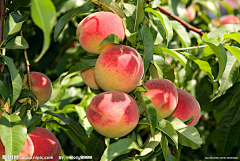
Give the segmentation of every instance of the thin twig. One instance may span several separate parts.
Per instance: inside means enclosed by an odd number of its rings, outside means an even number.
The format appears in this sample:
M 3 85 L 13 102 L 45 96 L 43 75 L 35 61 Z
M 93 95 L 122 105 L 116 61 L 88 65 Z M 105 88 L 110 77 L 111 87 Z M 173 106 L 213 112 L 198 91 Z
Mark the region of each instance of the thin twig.
M 32 90 L 31 76 L 30 71 L 30 66 L 29 68 L 30 65 L 27 54 L 27 52 L 28 51 L 24 50 L 24 54 L 26 66 L 27 74 L 27 80 L 29 88 L 29 90 Z
M 204 48 L 208 46 L 206 45 L 202 45 L 200 46 L 196 46 L 184 48 L 181 48 L 171 49 L 169 50 L 176 51 L 189 50 L 193 49 Z
M 204 118 L 202 115 L 200 118 L 201 122 L 202 120 L 205 124 L 206 123 L 210 125 L 215 128 L 218 126 L 213 122 Z
M 0 45 L 2 43 L 3 39 L 3 27 L 5 12 L 5 0 L 0 0 Z M 0 51 L 2 54 L 1 48 Z
M 192 26 L 178 17 L 176 16 L 172 13 L 161 6 L 159 5 L 157 8 L 163 13 L 167 15 L 173 19 L 178 21 L 179 22 L 186 28 L 189 33 L 190 30 L 194 31 L 202 36 L 203 34 L 204 36 L 204 31 L 203 33 L 202 29 L 199 29 Z M 152 2 L 150 1 L 152 0 L 147 0 L 148 3 Z

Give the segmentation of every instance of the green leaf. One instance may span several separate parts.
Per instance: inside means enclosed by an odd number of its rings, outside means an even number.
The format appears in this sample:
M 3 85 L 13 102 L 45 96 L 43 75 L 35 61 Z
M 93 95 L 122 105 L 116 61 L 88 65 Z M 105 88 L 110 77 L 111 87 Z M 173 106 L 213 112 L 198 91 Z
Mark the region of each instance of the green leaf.
M 229 15 L 234 14 L 234 10 L 227 2 L 223 1 L 219 1 L 224 7 L 225 9 L 226 7 L 227 12 Z
M 21 23 L 19 22 L 26 21 L 29 17 L 29 15 L 23 15 L 17 11 L 14 11 L 10 13 L 12 17 L 16 23 Z
M 0 95 L 1 95 L 3 100 L 7 100 L 8 96 L 7 90 L 5 85 L 0 79 Z
M 6 41 L 12 38 L 13 37 L 21 30 L 22 26 L 22 25 L 24 21 L 18 22 L 20 23 L 15 22 L 11 14 L 10 14 L 8 18 L 7 18 L 4 26 L 3 35 L 3 39 Z
M 202 143 L 202 139 L 201 139 L 197 129 L 196 128 L 192 126 L 188 126 L 186 125 L 180 120 L 172 116 L 170 117 L 167 118 L 167 119 L 172 125 L 177 132 L 178 136 L 178 140 L 179 144 L 189 147 L 193 149 L 198 149 Z
M 8 42 L 7 43 L 5 46 L 5 48 L 10 49 L 28 49 L 29 47 L 27 42 L 22 36 L 18 36 L 14 38 Z
M 232 108 L 234 108 L 232 114 L 230 125 L 230 126 L 234 126 L 240 122 L 240 107 L 238 102 L 237 104 L 236 102 L 235 107 Z
M 135 14 L 132 14 L 136 16 L 132 18 L 136 19 L 135 20 L 134 29 L 134 31 L 138 31 L 138 27 L 140 23 L 141 23 L 144 18 L 144 11 L 142 6 L 140 2 L 140 0 L 137 0 L 137 4 L 135 12 Z
M 144 51 L 143 59 L 144 65 L 144 73 L 148 70 L 150 63 L 153 59 L 153 55 L 154 47 L 153 38 L 151 33 L 149 29 L 146 25 L 143 25 L 141 31 L 142 41 L 143 39 Z
M 111 34 L 103 40 L 99 46 L 100 46 L 110 43 L 118 44 L 122 41 L 118 36 L 114 34 Z
M 162 133 L 160 132 L 155 132 L 157 133 L 153 136 L 155 137 L 149 137 L 151 138 L 147 141 L 146 141 L 143 151 L 141 151 L 140 156 L 135 157 L 138 159 L 142 159 L 146 158 L 155 151 L 155 148 L 160 144 L 162 137 Z
M 48 110 L 43 113 L 45 114 L 51 115 L 58 118 L 63 121 L 64 124 L 62 125 L 66 125 L 65 129 L 66 128 L 73 131 L 76 135 L 81 141 L 84 145 L 86 145 L 88 141 L 88 138 L 83 127 L 74 121 L 73 119 L 65 117 L 66 116 L 62 113 L 54 113 Z
M 218 6 L 218 2 L 216 1 L 207 1 L 197 0 L 194 2 L 201 4 L 202 5 L 211 11 L 218 17 L 220 17 L 219 7 Z
M 214 39 L 209 39 L 205 41 L 204 44 L 208 45 L 214 52 L 218 59 L 219 66 L 219 70 L 217 78 L 214 80 L 217 81 L 221 78 L 224 71 L 226 67 L 227 60 L 227 56 L 226 51 L 223 46 L 218 40 Z
M 123 154 L 129 153 L 130 151 L 134 149 L 140 151 L 142 151 L 142 149 L 140 149 L 138 145 L 129 138 L 123 138 L 125 139 L 121 139 L 116 142 L 109 145 L 105 150 L 102 156 L 100 161 L 111 161 L 115 158 Z
M 50 45 L 50 38 L 52 30 L 55 24 L 56 18 L 56 10 L 54 5 L 52 1 L 50 0 L 32 0 L 32 3 L 30 7 L 31 9 L 31 16 L 35 25 L 36 25 L 43 31 L 44 37 L 44 42 L 42 50 L 40 54 L 34 61 L 37 62 L 42 58 L 48 49 Z
M 8 68 L 10 72 L 11 78 L 11 82 L 12 88 L 11 93 L 8 93 L 9 97 L 11 102 L 10 105 L 13 105 L 19 97 L 22 91 L 22 79 L 15 66 L 13 62 L 9 57 L 5 56 L 3 56 L 4 59 L 7 64 Z
M 157 68 L 157 73 L 158 71 L 159 78 L 162 78 L 170 80 L 172 82 L 174 82 L 175 78 L 174 71 L 173 67 L 161 56 L 155 55 L 153 57 L 153 63 L 156 68 Z
M 163 135 L 161 139 L 161 142 L 160 142 L 162 149 L 163 155 L 165 159 L 166 160 L 167 160 L 168 150 L 168 141 L 165 135 Z
M 31 0 L 20 0 L 22 1 L 17 0 L 13 0 L 11 7 L 12 10 L 16 10 L 21 7 L 25 6 L 29 4 Z
M 235 114 L 236 110 L 234 108 L 230 108 L 232 109 L 227 110 L 220 121 L 214 133 L 215 134 L 213 138 L 214 144 L 217 150 L 218 154 L 219 155 L 224 156 L 228 156 L 232 150 L 236 145 L 238 140 L 240 126 L 240 122 L 239 122 L 233 126 L 230 125 L 231 122 L 233 117 Z M 235 108 L 239 109 L 239 102 L 235 107 Z
M 174 143 L 177 148 L 178 146 L 178 141 L 179 143 L 178 138 L 178 136 L 175 130 L 174 129 L 173 125 L 167 120 L 158 118 L 158 120 L 160 120 L 157 126 L 157 128 L 167 135 L 168 136 L 169 136 Z
M 218 90 L 218 94 L 211 100 L 213 100 L 222 95 L 226 92 L 226 90 L 233 86 L 233 85 L 237 80 L 239 75 L 239 71 L 240 63 L 233 55 L 229 54 L 228 54 L 226 67 L 221 78 L 219 79 L 220 89 Z
M 54 29 L 54 41 L 58 41 L 57 40 L 59 36 L 63 30 L 66 24 L 74 17 L 79 14 L 81 14 L 85 13 L 89 11 L 93 8 L 94 4 L 90 1 L 87 2 L 81 6 L 74 9 L 68 12 L 59 19 Z
M 180 52 L 183 54 L 194 61 L 199 67 L 200 69 L 206 72 L 209 78 L 213 81 L 214 81 L 214 78 L 212 74 L 211 68 L 208 62 L 206 61 L 205 61 L 198 59 L 193 55 L 189 53 L 185 52 Z
M 240 51 L 240 48 L 233 46 L 224 46 L 224 48 L 225 48 L 229 51 L 236 57 L 239 62 L 240 62 L 240 53 L 239 55 Z
M 48 120 L 44 122 L 47 123 L 53 123 L 59 126 L 61 127 L 59 128 L 62 128 L 64 132 L 68 137 L 69 138 L 81 149 L 84 154 L 85 154 L 85 150 L 86 144 L 84 144 L 82 139 L 84 139 L 70 126 L 65 124 L 61 124 L 59 123 L 55 120 Z M 87 141 L 86 139 L 85 141 Z
M 231 34 L 224 34 L 224 39 L 229 39 L 227 38 L 232 39 L 238 42 L 239 44 L 240 42 L 240 34 L 233 33 Z
M 187 59 L 182 55 L 175 51 L 173 51 L 167 48 L 161 48 L 163 52 L 164 53 L 165 53 L 172 56 L 180 61 L 183 66 L 184 67 L 186 71 L 186 76 L 190 71 L 191 69 L 188 63 L 187 64 Z
M 67 74 L 61 76 L 60 78 L 60 82 L 62 82 L 63 79 L 70 74 L 74 73 L 75 72 L 81 72 L 79 71 L 92 67 L 85 64 L 81 61 L 77 63 L 70 68 Z
M 226 33 L 237 32 L 240 30 L 240 24 L 226 24 L 228 25 L 224 25 L 208 33 L 208 38 L 214 38 L 218 37 L 222 40 L 224 36 Z
M 177 21 L 170 21 L 172 25 L 175 32 L 176 32 L 179 37 L 183 47 L 185 48 L 190 46 L 191 42 L 190 38 L 189 37 L 187 31 L 186 33 L 186 28 L 180 23 Z
M 124 12 L 122 10 L 115 1 L 111 0 L 93 0 L 91 1 L 97 4 L 103 8 L 103 9 L 107 11 L 111 11 L 118 15 L 119 17 L 124 18 L 125 16 Z
M 90 135 L 90 138 L 88 143 L 86 147 L 86 155 L 92 156 L 94 159 L 99 160 L 101 157 L 103 153 L 105 148 L 106 148 L 105 141 L 105 137 L 100 134 L 94 130 L 93 130 Z
M 25 143 L 27 136 L 27 129 L 25 125 L 22 121 L 18 115 L 14 114 L 8 115 L 7 113 L 3 113 L 0 119 L 0 126 L 1 140 L 5 148 L 5 155 L 18 155 Z
M 155 132 L 155 129 L 157 125 L 157 113 L 155 108 L 150 100 L 146 95 L 141 92 L 141 95 L 146 105 L 146 109 L 147 108 L 145 111 L 147 112 L 147 116 L 149 123 L 151 131 L 152 136 L 154 136 Z
M 145 10 L 146 12 L 150 12 L 154 14 L 161 22 L 164 28 L 165 29 L 167 42 L 169 43 L 173 36 L 172 24 L 171 23 L 167 17 L 161 13 L 150 8 L 146 8 Z

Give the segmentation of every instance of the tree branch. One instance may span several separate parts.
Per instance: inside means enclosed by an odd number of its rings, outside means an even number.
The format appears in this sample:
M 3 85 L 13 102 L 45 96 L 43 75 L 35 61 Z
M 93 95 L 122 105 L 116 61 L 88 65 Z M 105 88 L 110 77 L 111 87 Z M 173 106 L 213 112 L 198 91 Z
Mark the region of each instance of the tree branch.
M 167 15 L 173 19 L 178 21 L 179 22 L 186 28 L 188 32 L 191 30 L 196 32 L 197 33 L 202 36 L 203 34 L 204 36 L 204 32 L 201 30 L 203 29 L 199 29 L 192 26 L 178 17 L 176 16 L 172 13 L 161 6 L 159 5 L 157 8 L 163 13 Z M 150 1 L 152 0 L 147 0 L 148 3 L 152 2 Z
M 204 118 L 202 115 L 200 118 L 201 122 L 202 120 L 205 124 L 206 123 L 210 125 L 215 128 L 218 126 L 213 122 Z
M 3 27 L 5 12 L 5 0 L 0 0 L 0 45 L 2 43 L 3 39 Z M 1 50 L 0 51 L 2 54 Z

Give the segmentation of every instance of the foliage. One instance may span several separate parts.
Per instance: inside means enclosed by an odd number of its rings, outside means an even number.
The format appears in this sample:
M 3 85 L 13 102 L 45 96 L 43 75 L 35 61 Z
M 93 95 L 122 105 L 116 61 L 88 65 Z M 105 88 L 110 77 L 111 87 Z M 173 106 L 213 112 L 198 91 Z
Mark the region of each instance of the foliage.
M 4 19 L 3 41 L 0 47 L 2 51 L 0 58 L 1 68 L 0 93 L 2 99 L 11 105 L 11 110 L 8 114 L 1 107 L 2 114 L 0 121 L 0 127 L 1 139 L 6 150 L 6 155 L 18 154 L 25 142 L 27 133 L 31 132 L 36 126 L 42 126 L 52 131 L 59 138 L 62 148 L 62 156 L 69 155 L 77 156 L 84 155 L 92 156 L 94 160 L 170 160 L 202 160 L 206 157 L 235 156 L 240 157 L 239 143 L 240 115 L 239 99 L 240 83 L 239 71 L 240 67 L 240 32 L 240 24 L 228 24 L 218 28 L 212 22 L 206 10 L 210 10 L 219 20 L 221 14 L 219 2 L 212 0 L 201 1 L 197 0 L 154 0 L 149 2 L 141 0 L 124 1 L 102 0 L 95 1 L 59 0 L 29 0 L 17 1 L 5 0 L 6 13 Z M 137 127 L 128 135 L 122 138 L 110 139 L 99 134 L 92 128 L 86 117 L 86 109 L 94 96 L 103 91 L 96 91 L 86 87 L 79 72 L 95 65 L 97 56 L 92 56 L 81 48 L 75 35 L 77 25 L 86 15 L 103 10 L 111 11 L 119 15 L 124 21 L 126 37 L 122 43 L 114 34 L 108 37 L 102 43 L 110 42 L 127 45 L 136 49 L 142 55 L 144 66 L 144 73 L 143 82 L 149 79 L 158 78 L 165 78 L 171 80 L 177 87 L 189 91 L 199 102 L 201 106 L 201 118 L 196 127 L 187 126 L 181 121 L 174 117 L 169 117 L 165 119 L 157 119 L 156 111 L 149 99 L 139 91 L 145 90 L 143 84 L 129 94 L 138 102 L 141 115 Z M 53 82 L 53 93 L 50 100 L 45 104 L 38 107 L 36 95 L 22 86 L 23 75 L 26 71 L 24 52 L 27 52 L 31 70 L 45 73 Z M 183 20 L 204 31 L 204 36 L 188 29 L 176 20 L 170 18 L 157 9 L 159 4 Z M 185 8 L 193 4 L 198 14 L 193 22 L 189 22 Z M 240 10 L 234 10 L 223 1 L 221 1 L 227 9 L 226 13 L 238 15 Z M 28 100 L 33 101 L 33 106 L 29 105 Z M 20 101 L 25 97 L 25 101 Z

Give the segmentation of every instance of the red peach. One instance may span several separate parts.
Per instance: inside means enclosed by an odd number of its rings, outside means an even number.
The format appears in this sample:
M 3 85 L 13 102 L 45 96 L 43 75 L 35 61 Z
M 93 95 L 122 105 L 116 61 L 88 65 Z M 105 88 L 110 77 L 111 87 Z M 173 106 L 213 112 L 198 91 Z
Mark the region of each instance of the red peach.
M 35 130 L 30 133 L 29 136 L 32 140 L 34 146 L 34 150 L 33 157 L 38 157 L 40 156 L 45 157 L 54 156 L 59 154 L 59 146 L 61 146 L 58 140 L 53 133 L 44 128 L 40 127 L 36 127 Z M 42 161 L 47 159 L 38 159 L 38 161 Z M 37 159 L 33 159 L 30 161 L 37 161 Z
M 42 73 L 38 72 L 31 72 L 32 89 L 32 90 L 36 95 L 39 102 L 39 105 L 41 105 L 45 103 L 50 99 L 52 92 L 52 84 L 50 80 L 47 76 Z M 24 85 L 28 85 L 27 80 L 27 73 L 24 77 L 23 84 Z
M 111 34 L 115 34 L 116 35 L 122 40 L 124 39 L 125 35 L 125 31 L 122 19 L 116 14 L 111 12 L 97 12 L 88 16 L 82 20 L 79 24 L 77 28 L 76 34 L 83 49 L 90 53 L 95 54 L 100 54 L 103 49 L 115 44 L 111 43 L 100 46 L 101 42 Z
M 86 110 L 87 119 L 96 131 L 104 136 L 112 138 L 116 138 L 121 137 L 128 134 L 129 133 L 135 128 L 138 122 L 139 118 L 139 109 L 134 99 L 127 94 L 122 92 L 114 91 L 110 91 L 108 92 L 104 92 L 95 96 Z
M 193 116 L 193 118 L 187 125 L 195 126 L 198 122 L 200 117 L 200 106 L 198 102 L 191 94 L 186 91 L 181 89 L 177 89 L 178 95 L 178 102 L 177 106 L 175 110 L 172 114 L 171 116 L 177 117 L 178 119 L 183 120 L 187 119 Z
M 95 79 L 94 74 L 94 67 L 90 68 L 89 68 L 81 71 L 81 74 L 82 78 L 86 85 L 93 89 L 98 90 L 99 88 L 99 87 Z
M 175 109 L 177 105 L 178 101 L 178 97 L 177 90 L 175 86 L 172 82 L 167 79 L 159 78 L 154 78 L 156 79 L 149 80 L 145 83 L 145 87 L 148 88 L 148 91 L 143 91 L 143 92 L 151 101 L 156 110 L 157 114 L 157 117 L 161 118 L 165 118 L 169 116 Z
M 141 57 L 139 53 L 134 49 L 128 46 L 122 45 L 116 45 L 109 47 L 102 52 L 96 61 L 94 73 L 97 84 L 105 91 L 119 91 L 128 93 L 135 89 L 140 82 L 143 75 L 143 65 Z
M 240 22 L 239 18 L 237 16 L 233 15 L 225 15 L 220 18 L 220 23 L 221 25 L 230 24 L 239 24 Z
M 196 11 L 194 7 L 195 6 L 190 6 L 186 8 L 187 14 L 189 18 L 190 23 L 192 21 L 193 21 L 196 15 Z

